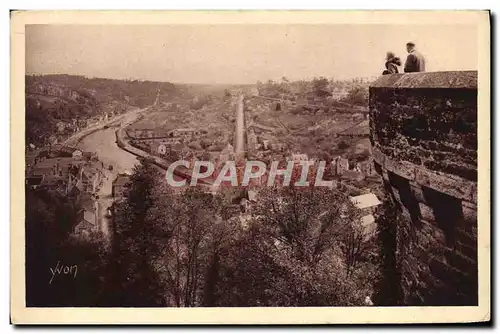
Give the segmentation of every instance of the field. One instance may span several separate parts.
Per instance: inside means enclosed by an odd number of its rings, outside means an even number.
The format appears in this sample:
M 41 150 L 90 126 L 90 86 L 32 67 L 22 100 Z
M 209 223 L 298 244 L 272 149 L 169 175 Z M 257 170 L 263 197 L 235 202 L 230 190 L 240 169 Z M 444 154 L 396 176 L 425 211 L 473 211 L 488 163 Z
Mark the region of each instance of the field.
M 276 110 L 276 104 L 263 99 L 249 98 L 246 102 L 246 113 L 250 124 L 255 124 L 273 128 L 275 131 L 266 131 L 256 128 L 256 134 L 274 142 L 284 145 L 289 153 L 305 153 L 311 158 L 315 158 L 323 160 L 331 160 L 334 156 L 346 155 L 351 156 L 365 152 L 371 146 L 367 138 L 348 138 L 337 134 L 359 123 L 359 118 L 354 118 L 348 114 L 338 114 L 331 112 L 327 113 L 323 111 L 313 112 L 302 110 L 297 111 L 287 106 L 281 106 L 280 110 Z M 344 145 L 338 146 L 343 141 Z
M 199 130 L 201 133 L 194 136 L 184 136 L 179 139 L 180 143 L 170 147 L 178 153 L 188 151 L 199 157 L 201 151 L 217 155 L 226 147 L 228 143 L 233 143 L 234 121 L 234 114 L 235 106 L 232 98 L 219 93 L 213 93 L 211 94 L 199 95 L 182 100 L 177 98 L 174 102 L 163 103 L 159 106 L 153 107 L 153 111 L 147 114 L 138 122 L 131 125 L 128 129 L 151 129 L 158 133 L 167 134 L 172 130 L 184 128 Z M 163 139 L 156 139 L 156 147 Z

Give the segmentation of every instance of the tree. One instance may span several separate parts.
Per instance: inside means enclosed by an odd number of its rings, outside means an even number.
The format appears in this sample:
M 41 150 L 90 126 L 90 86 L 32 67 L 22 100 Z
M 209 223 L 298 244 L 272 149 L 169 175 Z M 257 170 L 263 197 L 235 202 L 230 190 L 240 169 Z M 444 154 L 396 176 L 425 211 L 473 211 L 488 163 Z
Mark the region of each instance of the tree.
M 220 296 L 218 306 L 306 306 L 361 305 L 363 296 L 361 284 L 353 280 L 347 280 L 339 246 L 345 229 L 356 219 L 358 214 L 344 195 L 323 188 L 309 187 L 302 190 L 292 187 L 275 187 L 262 190 L 249 227 L 239 239 L 235 241 L 225 260 L 220 264 L 222 272 L 218 290 Z
M 206 307 L 212 307 L 217 305 L 221 297 L 221 293 L 217 289 L 221 280 L 224 279 L 222 270 L 221 269 L 221 263 L 224 263 L 229 257 L 230 253 L 243 231 L 241 225 L 237 219 L 229 219 L 229 215 L 226 211 L 221 214 L 223 219 L 218 221 L 218 223 L 213 225 L 210 231 L 211 237 L 208 247 L 208 259 L 205 271 L 205 283 L 203 289 L 203 296 L 202 305 Z
M 48 110 L 41 107 L 27 105 L 26 110 L 26 141 L 30 143 L 34 143 L 37 147 L 46 145 L 51 134 L 56 133 L 56 121 Z
M 363 86 L 355 85 L 349 92 L 347 96 L 343 101 L 349 103 L 356 104 L 354 105 L 368 106 L 368 88 Z
M 165 289 L 166 304 L 170 306 L 185 307 L 212 305 L 215 297 L 214 286 L 218 278 L 218 266 L 221 250 L 226 242 L 235 235 L 225 228 L 228 224 L 221 197 L 206 193 L 197 188 L 189 188 L 180 194 L 174 196 L 168 188 L 164 188 L 162 200 L 156 203 L 151 213 L 154 218 L 160 221 L 168 238 L 164 238 L 156 264 L 161 281 Z
M 222 202 L 222 198 L 191 187 L 176 193 L 165 183 L 159 181 L 159 176 L 148 161 L 142 161 L 142 165 L 136 168 L 131 178 L 131 184 L 125 201 L 117 204 L 117 212 L 115 216 L 116 228 L 113 259 L 116 264 L 114 280 L 112 284 L 119 287 L 115 293 L 115 304 L 121 306 L 161 306 L 190 307 L 213 303 L 215 294 L 213 287 L 218 276 L 218 263 L 221 251 L 226 241 L 235 236 L 226 229 L 228 215 Z
M 312 81 L 312 89 L 315 96 L 323 98 L 333 95 L 329 89 L 329 82 L 327 78 L 321 77 L 319 78 L 314 78 Z
M 150 212 L 154 204 L 154 190 L 160 176 L 155 168 L 150 162 L 143 160 L 140 165 L 136 166 L 131 177 L 130 185 L 125 201 L 116 205 L 116 212 L 114 216 L 115 231 L 113 239 L 113 254 L 115 267 L 112 271 L 114 275 L 110 289 L 114 290 L 114 302 L 121 306 L 160 306 L 164 304 L 162 288 L 159 284 L 158 274 L 154 265 L 160 247 L 165 238 L 168 238 L 161 223 L 156 217 L 151 217 Z
M 43 190 L 33 190 L 27 187 L 26 192 L 26 292 L 26 304 L 30 307 L 78 307 L 84 306 L 88 307 L 105 305 L 107 296 L 105 288 L 108 256 L 103 236 L 98 233 L 92 233 L 85 241 L 71 234 L 76 221 L 76 205 L 68 199 Z M 72 275 L 67 275 L 57 270 L 66 266 L 76 268 Z
M 344 141 L 340 141 L 338 144 L 338 148 L 342 150 L 344 150 L 348 148 L 349 148 L 349 144 Z
M 352 224 L 345 229 L 342 235 L 342 239 L 341 248 L 343 256 L 346 269 L 346 276 L 350 277 L 353 272 L 359 264 L 363 257 L 366 253 L 369 248 L 369 244 L 366 242 L 364 233 L 363 232 L 363 227 L 359 221 L 355 220 Z

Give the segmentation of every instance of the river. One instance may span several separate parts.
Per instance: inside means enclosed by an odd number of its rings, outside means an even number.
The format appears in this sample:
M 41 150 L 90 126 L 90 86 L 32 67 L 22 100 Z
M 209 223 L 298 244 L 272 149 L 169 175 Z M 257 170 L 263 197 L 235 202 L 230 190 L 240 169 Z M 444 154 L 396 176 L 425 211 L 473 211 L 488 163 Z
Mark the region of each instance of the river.
M 85 152 L 92 152 L 96 154 L 98 159 L 103 162 L 105 166 L 102 186 L 99 188 L 98 211 L 97 216 L 99 228 L 109 240 L 110 234 L 109 228 L 110 222 L 106 215 L 106 210 L 113 204 L 112 189 L 112 184 L 118 173 L 131 173 L 135 165 L 139 163 L 135 156 L 119 148 L 116 143 L 116 134 L 115 136 L 116 127 L 112 127 L 105 129 L 101 129 L 83 136 L 75 136 L 70 140 L 77 141 L 76 147 Z M 121 126 L 123 127 L 134 122 L 144 109 L 130 112 L 120 116 Z M 110 165 L 113 166 L 112 170 L 108 170 Z
M 78 144 L 78 148 L 85 152 L 92 152 L 96 153 L 99 160 L 103 162 L 107 166 L 112 165 L 115 172 L 120 173 L 131 172 L 133 168 L 138 162 L 135 156 L 119 148 L 116 144 L 116 138 L 115 134 L 116 128 L 110 128 L 106 129 L 100 130 L 89 135 L 82 139 Z

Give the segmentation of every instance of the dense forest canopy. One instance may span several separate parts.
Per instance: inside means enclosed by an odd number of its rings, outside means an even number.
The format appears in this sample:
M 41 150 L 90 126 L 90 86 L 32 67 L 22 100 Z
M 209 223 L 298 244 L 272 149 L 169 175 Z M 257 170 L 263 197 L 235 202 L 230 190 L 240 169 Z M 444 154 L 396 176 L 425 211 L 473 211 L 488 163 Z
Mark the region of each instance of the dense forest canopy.
M 313 187 L 301 191 L 293 187 L 271 188 L 261 191 L 252 215 L 245 224 L 233 212 L 235 193 L 210 195 L 192 187 L 181 194 L 173 194 L 164 182 L 158 182 L 158 171 L 146 160 L 135 168 L 128 187 L 125 200 L 117 203 L 114 210 L 114 236 L 109 248 L 98 233 L 84 243 L 72 238 L 70 232 L 74 222 L 73 212 L 76 204 L 64 199 L 28 190 L 26 226 L 27 236 L 27 277 L 28 305 L 35 306 L 47 305 L 164 307 L 223 306 L 332 306 L 363 305 L 365 298 L 373 294 L 374 284 L 379 280 L 377 246 L 373 243 L 365 243 L 358 222 L 359 214 L 344 194 Z M 55 266 L 57 262 L 68 264 L 78 263 L 78 277 L 56 276 L 57 281 L 48 284 L 51 277 L 49 269 Z

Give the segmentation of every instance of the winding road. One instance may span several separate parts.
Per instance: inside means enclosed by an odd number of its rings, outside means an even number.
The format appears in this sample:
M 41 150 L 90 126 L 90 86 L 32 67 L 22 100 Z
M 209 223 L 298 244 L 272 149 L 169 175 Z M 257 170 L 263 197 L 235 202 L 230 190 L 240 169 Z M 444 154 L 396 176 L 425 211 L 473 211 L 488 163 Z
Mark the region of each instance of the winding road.
M 244 99 L 243 95 L 239 95 L 238 97 L 236 109 L 236 117 L 235 140 L 235 151 L 236 157 L 241 159 L 245 157 L 245 141 L 244 106 Z

